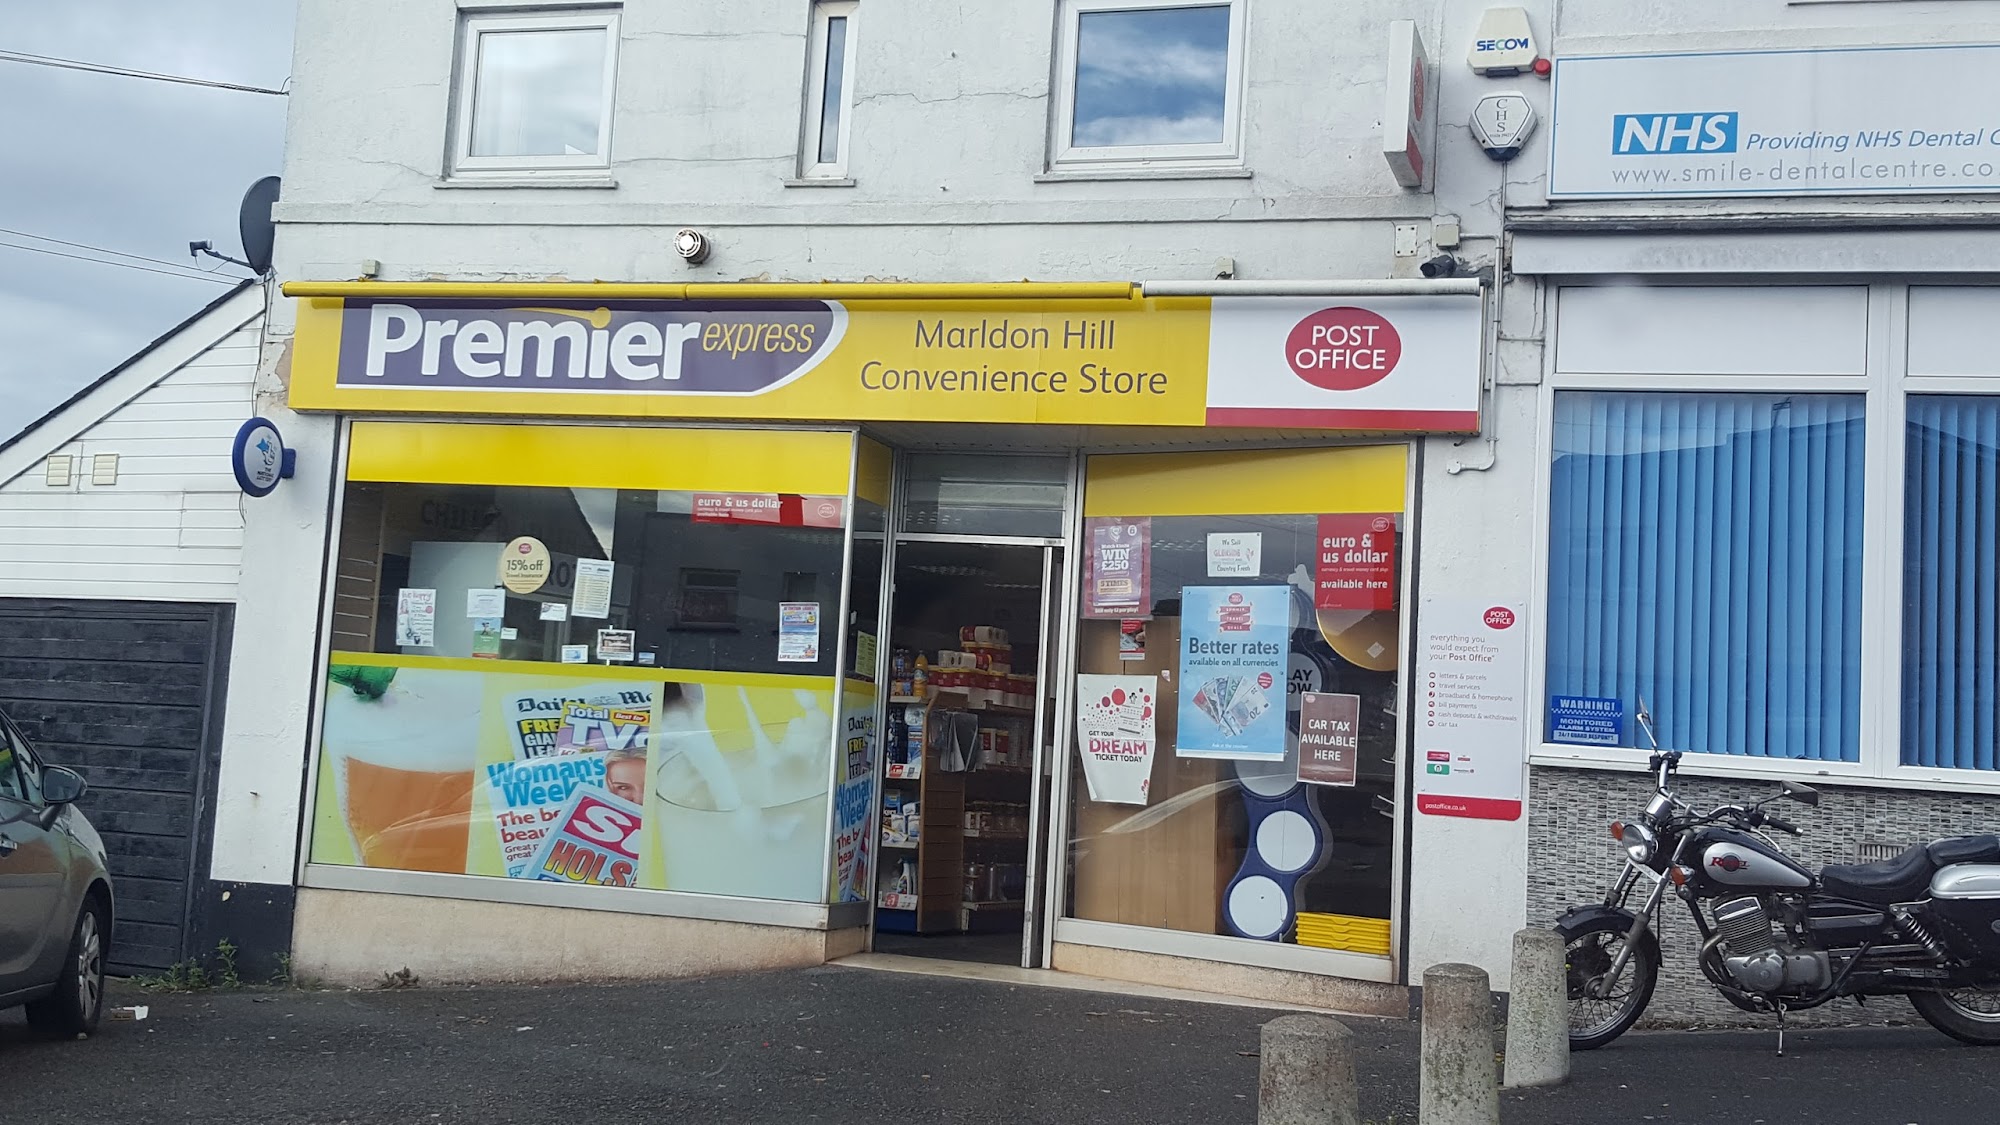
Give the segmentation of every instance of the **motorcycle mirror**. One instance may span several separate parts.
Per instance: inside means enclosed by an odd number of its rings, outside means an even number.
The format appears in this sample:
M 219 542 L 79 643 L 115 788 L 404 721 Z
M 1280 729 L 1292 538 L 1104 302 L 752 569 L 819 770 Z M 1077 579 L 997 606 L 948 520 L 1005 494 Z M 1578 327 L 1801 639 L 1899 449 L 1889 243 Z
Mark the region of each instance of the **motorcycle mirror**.
M 1646 736 L 1652 750 L 1657 752 L 1660 748 L 1658 740 L 1652 724 L 1652 717 L 1645 699 L 1641 696 L 1634 714 L 1635 722 Z
M 1820 795 L 1817 790 L 1805 784 L 1787 781 L 1783 785 L 1783 796 L 1812 807 L 1817 807 L 1820 802 Z

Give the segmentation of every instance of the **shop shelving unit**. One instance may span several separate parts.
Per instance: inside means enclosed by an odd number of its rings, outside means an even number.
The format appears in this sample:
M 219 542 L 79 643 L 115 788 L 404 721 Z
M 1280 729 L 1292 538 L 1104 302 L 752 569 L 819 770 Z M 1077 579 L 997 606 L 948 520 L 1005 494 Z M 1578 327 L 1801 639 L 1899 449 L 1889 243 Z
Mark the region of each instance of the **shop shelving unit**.
M 881 868 L 886 871 L 914 851 L 917 862 L 917 888 L 914 894 L 878 894 L 877 929 L 894 932 L 938 933 L 1016 925 L 1024 904 L 1019 901 L 966 902 L 963 894 L 969 846 L 984 853 L 997 845 L 1025 848 L 1025 835 L 998 836 L 967 831 L 964 827 L 968 793 L 979 799 L 1027 801 L 1029 768 L 987 766 L 967 772 L 946 772 L 938 768 L 938 754 L 929 736 L 931 712 L 937 709 L 962 710 L 979 715 L 983 726 L 989 719 L 1016 720 L 1032 717 L 1033 711 L 996 705 L 972 707 L 966 691 L 941 687 L 922 697 L 891 697 L 891 706 L 923 706 L 926 736 L 916 778 L 906 777 L 893 767 L 884 777 L 884 791 L 914 796 L 919 803 L 919 832 L 915 844 L 890 844 L 882 827 Z

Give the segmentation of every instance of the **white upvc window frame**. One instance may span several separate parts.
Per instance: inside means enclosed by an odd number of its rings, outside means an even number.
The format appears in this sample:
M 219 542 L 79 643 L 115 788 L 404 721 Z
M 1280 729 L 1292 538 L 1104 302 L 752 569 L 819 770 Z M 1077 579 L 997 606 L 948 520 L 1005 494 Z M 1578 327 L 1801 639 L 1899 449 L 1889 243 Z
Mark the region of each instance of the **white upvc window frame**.
M 1054 172 L 1153 168 L 1172 169 L 1236 168 L 1242 165 L 1245 42 L 1249 0 L 1059 0 L 1057 7 L 1056 47 L 1049 143 L 1049 168 Z M 1230 9 L 1223 115 L 1223 139 L 1219 143 L 1130 146 L 1077 146 L 1073 144 L 1081 17 L 1086 13 L 1189 8 L 1224 7 Z
M 452 87 L 453 121 L 449 176 L 454 178 L 513 177 L 543 173 L 574 174 L 608 171 L 611 164 L 621 9 L 616 6 L 584 6 L 554 10 L 517 11 L 504 8 L 466 7 L 459 8 L 458 47 Z M 599 29 L 605 33 L 605 58 L 599 122 L 599 152 L 580 156 L 476 156 L 471 153 L 474 105 L 478 91 L 480 40 L 485 34 Z
M 1928 285 L 1964 289 L 1948 282 L 1904 283 L 1830 277 L 1808 284 L 1868 288 L 1866 373 L 1859 375 L 1723 375 L 1603 374 L 1558 371 L 1560 299 L 1550 293 L 1543 377 L 1538 394 L 1533 545 L 1534 605 L 1530 614 L 1530 764 L 1644 772 L 1651 750 L 1547 742 L 1549 575 L 1555 397 L 1565 391 L 1840 394 L 1865 396 L 1865 438 L 1859 758 L 1856 762 L 1795 761 L 1690 752 L 1681 759 L 1681 772 L 1694 776 L 1748 780 L 1792 779 L 1896 789 L 2000 794 L 2000 771 L 1903 765 L 1902 760 L 1902 639 L 1907 397 L 1916 394 L 2000 395 L 2000 362 L 1993 376 L 1912 377 L 1908 372 L 1911 291 Z M 1734 278 L 1655 282 L 1709 288 L 1762 288 L 1769 284 Z
M 838 180 L 847 178 L 854 103 L 855 48 L 860 4 L 857 0 L 815 0 L 812 7 L 802 105 L 799 159 L 799 178 L 813 180 Z M 834 92 L 826 89 L 830 20 L 845 19 L 840 88 Z M 829 94 L 840 112 L 834 161 L 821 161 L 821 133 Z

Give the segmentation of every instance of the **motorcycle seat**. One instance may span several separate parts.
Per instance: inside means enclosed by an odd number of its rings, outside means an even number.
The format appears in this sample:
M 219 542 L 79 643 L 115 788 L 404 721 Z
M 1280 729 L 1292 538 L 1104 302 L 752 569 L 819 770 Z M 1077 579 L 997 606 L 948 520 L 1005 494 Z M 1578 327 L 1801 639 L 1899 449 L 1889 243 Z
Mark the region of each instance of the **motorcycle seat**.
M 2000 863 L 2000 835 L 1987 834 L 1943 839 L 1931 843 L 1928 847 L 1930 857 L 1935 866 L 1941 868 L 1957 864 L 1976 863 Z
M 1884 905 L 1917 900 L 1925 894 L 1936 868 L 1930 846 L 1916 845 L 1893 859 L 1866 864 L 1826 866 L 1820 873 L 1820 882 L 1825 891 L 1838 897 L 1873 905 Z

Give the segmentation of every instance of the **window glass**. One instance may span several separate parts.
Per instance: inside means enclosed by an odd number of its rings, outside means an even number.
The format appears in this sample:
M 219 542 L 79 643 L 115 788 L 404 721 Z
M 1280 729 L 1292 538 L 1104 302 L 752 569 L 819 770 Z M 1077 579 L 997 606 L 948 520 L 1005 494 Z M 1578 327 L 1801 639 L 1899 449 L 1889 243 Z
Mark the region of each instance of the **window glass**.
M 25 801 L 27 796 L 20 774 L 16 743 L 4 722 L 0 722 L 0 798 L 10 798 L 17 801 Z
M 846 63 L 848 18 L 844 16 L 831 16 L 826 21 L 824 33 L 824 64 L 820 77 L 820 114 L 818 144 L 818 163 L 837 164 L 841 162 L 840 140 L 843 111 L 844 70 Z
M 575 156 L 600 154 L 607 30 L 600 28 L 558 30 L 484 31 L 478 38 L 470 155 L 476 156 Z
M 827 821 L 837 705 L 833 695 L 846 502 L 843 496 L 350 482 L 344 500 L 313 861 L 323 863 L 824 902 Z
M 1902 763 L 1915 766 L 1989 770 L 2000 768 L 2000 723 L 1996 723 L 1994 700 L 2000 697 L 2000 538 L 2000 398 L 1985 396 L 1912 396 L 1908 399 L 1905 490 Z
M 885 557 L 884 512 L 879 504 L 857 498 L 853 515 L 854 532 L 849 573 L 845 668 L 842 689 L 841 735 L 835 762 L 836 777 L 832 885 L 834 902 L 866 902 L 872 882 L 879 827 L 872 806 L 878 745 L 878 723 L 881 593 Z
M 1227 4 L 1081 11 L 1078 16 L 1074 105 L 1070 145 L 1081 148 L 1222 143 L 1225 139 L 1231 9 Z
M 979 534 L 1056 538 L 1062 536 L 1070 463 L 1067 457 L 925 453 L 908 455 L 903 510 L 904 532 Z
M 1078 719 L 1074 745 L 1068 914 L 1080 919 L 1301 944 L 1385 956 L 1389 952 L 1395 812 L 1402 522 L 1400 513 L 1340 514 L 1092 516 L 1085 521 L 1082 615 L 1078 625 Z M 1320 544 L 1352 527 L 1368 537 L 1374 562 L 1350 572 L 1324 563 Z M 1230 481 L 1266 495 L 1339 488 L 1338 479 L 1307 482 L 1295 470 L 1274 465 L 1265 479 Z
M 1673 749 L 1757 757 L 1854 762 L 1859 756 L 1864 404 L 1860 395 L 1806 395 L 1562 392 L 1556 397 L 1551 501 L 1547 676 L 1551 740 L 1645 746 L 1632 714 L 1641 702 L 1651 710 L 1662 745 Z

